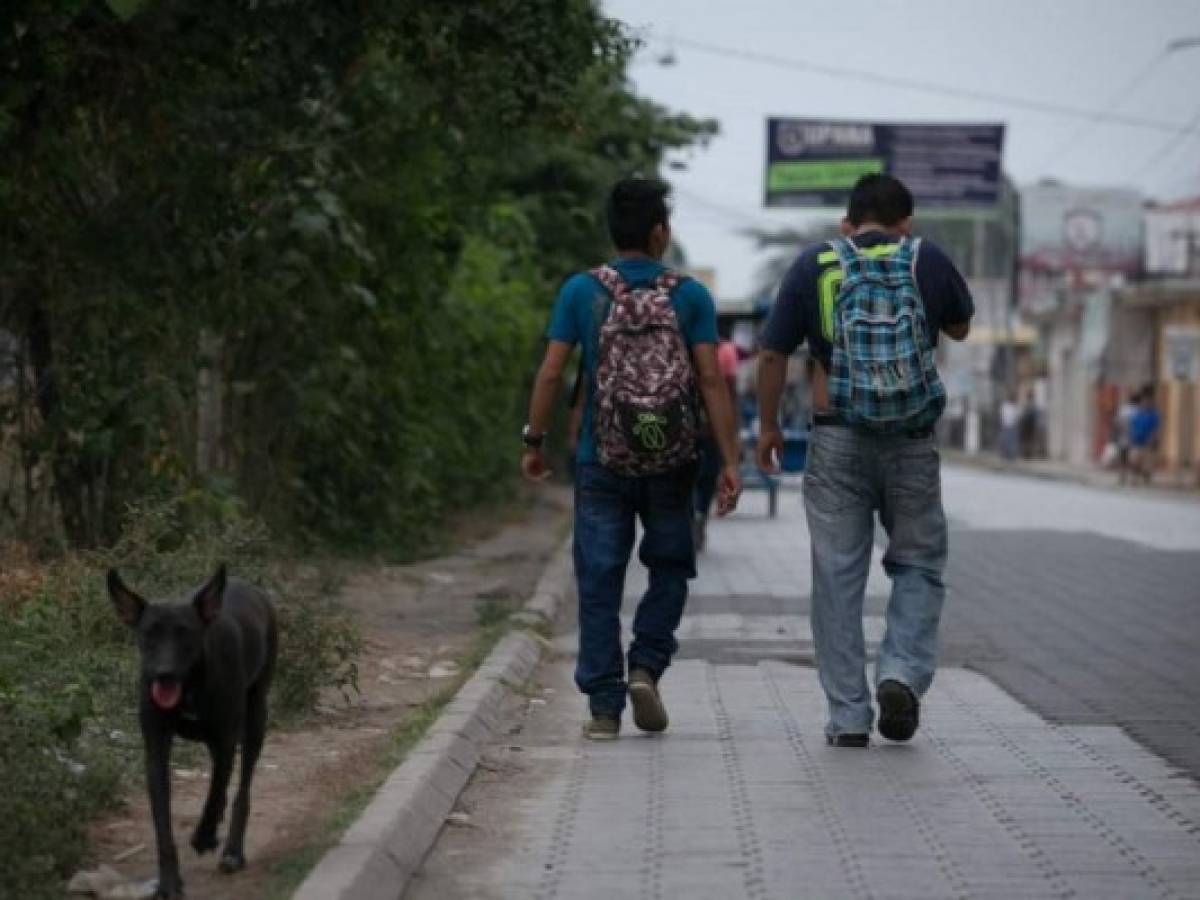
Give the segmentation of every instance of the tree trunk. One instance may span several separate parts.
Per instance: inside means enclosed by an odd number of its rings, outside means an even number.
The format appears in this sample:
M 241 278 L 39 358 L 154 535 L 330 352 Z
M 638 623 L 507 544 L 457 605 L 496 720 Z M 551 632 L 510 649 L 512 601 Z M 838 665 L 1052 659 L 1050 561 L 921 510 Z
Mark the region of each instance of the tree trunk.
M 60 399 L 54 371 L 52 332 L 45 310 L 37 301 L 31 301 L 26 322 L 30 364 L 34 378 L 34 399 L 44 428 L 56 438 L 51 450 L 51 464 L 55 481 L 55 493 L 58 501 L 64 532 L 69 542 L 76 547 L 91 546 L 95 541 L 93 530 L 89 525 L 86 497 L 90 479 L 84 467 L 62 452 L 57 428 Z
M 197 429 L 196 468 L 199 475 L 207 475 L 220 470 L 223 466 L 222 452 L 223 444 L 223 394 L 224 384 L 222 360 L 223 342 L 206 329 L 201 332 L 199 340 L 200 367 L 197 373 L 196 401 L 197 405 Z

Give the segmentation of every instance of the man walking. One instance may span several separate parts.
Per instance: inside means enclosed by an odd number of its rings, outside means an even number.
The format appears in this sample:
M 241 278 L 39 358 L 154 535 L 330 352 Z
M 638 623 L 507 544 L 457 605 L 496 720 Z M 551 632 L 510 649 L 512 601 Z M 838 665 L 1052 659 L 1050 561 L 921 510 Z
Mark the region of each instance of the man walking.
M 1146 484 L 1150 484 L 1153 474 L 1155 449 L 1161 424 L 1161 419 L 1155 404 L 1155 391 L 1153 385 L 1146 385 L 1137 400 L 1137 406 L 1130 420 L 1129 429 L 1130 461 L 1135 483 L 1139 478 Z
M 669 718 L 656 686 L 677 648 L 675 637 L 696 563 L 692 531 L 692 490 L 696 472 L 696 450 L 701 396 L 723 459 L 718 485 L 718 513 L 724 515 L 735 507 L 740 490 L 737 438 L 727 387 L 717 366 L 715 304 L 703 285 L 666 269 L 660 261 L 671 243 L 665 185 L 652 180 L 627 179 L 614 186 L 607 205 L 609 231 L 619 255 L 611 264 L 570 277 L 558 294 L 549 330 L 549 343 L 535 383 L 523 439 L 522 471 L 532 481 L 548 477 L 542 447 L 566 364 L 576 344 L 582 344 L 586 395 L 576 454 L 574 556 L 579 599 L 579 656 L 574 679 L 588 697 L 591 716 L 584 735 L 597 740 L 617 738 L 628 694 L 637 727 L 654 733 L 666 729 Z M 644 531 L 638 555 L 649 570 L 649 585 L 636 610 L 626 675 L 619 616 L 626 571 L 639 518 Z
M 761 427 L 757 462 L 772 471 L 784 443 L 777 419 L 788 356 L 806 340 L 817 362 L 813 382 L 813 427 L 804 485 L 804 500 L 811 539 L 813 575 L 812 623 L 820 680 L 828 701 L 827 740 L 837 747 L 867 747 L 874 716 L 866 675 L 862 607 L 871 558 L 876 512 L 889 538 L 883 565 L 893 584 L 875 678 L 881 736 L 901 742 L 913 737 L 919 722 L 919 699 L 931 684 L 936 663 L 937 630 L 944 596 L 942 575 L 947 557 L 947 530 L 941 502 L 939 461 L 932 430 L 945 405 L 945 393 L 933 361 L 939 331 L 958 341 L 966 338 L 974 305 L 964 280 L 943 252 L 933 244 L 910 236 L 914 202 L 907 188 L 892 176 L 875 174 L 862 177 L 853 189 L 839 239 L 805 249 L 784 278 L 763 335 L 758 387 Z

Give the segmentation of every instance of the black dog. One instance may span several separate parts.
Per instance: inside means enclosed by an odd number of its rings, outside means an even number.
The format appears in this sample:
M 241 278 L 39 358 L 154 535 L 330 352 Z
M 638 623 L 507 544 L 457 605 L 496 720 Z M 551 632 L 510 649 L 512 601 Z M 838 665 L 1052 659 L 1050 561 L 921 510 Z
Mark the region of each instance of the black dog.
M 243 839 L 249 810 L 249 789 L 263 741 L 267 716 L 267 695 L 277 655 L 277 627 L 274 609 L 264 592 L 238 579 L 228 583 L 224 565 L 196 593 L 190 603 L 150 604 L 126 587 L 115 570 L 108 571 L 108 589 L 121 619 L 136 630 L 142 667 L 139 683 L 141 725 L 146 755 L 146 775 L 158 847 L 159 899 L 184 896 L 170 820 L 170 750 L 174 735 L 206 743 L 213 765 L 209 794 L 191 841 L 193 848 L 201 854 L 218 847 L 217 828 L 222 818 L 237 745 L 242 746 L 242 770 L 226 844 L 220 860 L 221 871 L 232 872 L 244 867 Z

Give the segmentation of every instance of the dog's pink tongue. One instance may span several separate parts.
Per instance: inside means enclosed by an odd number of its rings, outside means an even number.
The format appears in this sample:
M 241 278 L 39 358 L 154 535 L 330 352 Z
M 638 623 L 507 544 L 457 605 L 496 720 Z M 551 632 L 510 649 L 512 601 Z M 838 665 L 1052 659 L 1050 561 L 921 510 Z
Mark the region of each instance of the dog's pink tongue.
M 153 681 L 151 687 L 152 700 L 160 708 L 166 710 L 172 709 L 178 704 L 181 694 L 181 685 L 177 682 L 164 683 L 160 681 Z

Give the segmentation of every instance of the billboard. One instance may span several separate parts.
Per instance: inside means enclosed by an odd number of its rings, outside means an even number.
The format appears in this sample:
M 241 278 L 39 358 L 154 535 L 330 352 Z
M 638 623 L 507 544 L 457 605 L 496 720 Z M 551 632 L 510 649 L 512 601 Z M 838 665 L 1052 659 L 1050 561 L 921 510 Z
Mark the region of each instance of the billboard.
M 999 192 L 1004 126 L 997 124 L 967 124 L 951 125 L 876 123 L 845 120 L 770 118 L 767 124 L 767 152 L 765 198 L 766 206 L 845 207 L 852 186 L 864 173 L 885 172 L 903 180 L 913 193 L 917 208 L 960 209 L 990 208 L 996 204 Z
M 1148 210 L 1145 215 L 1145 264 L 1147 273 L 1183 276 L 1194 274 L 1200 275 L 1200 219 L 1200 198 L 1180 203 Z
M 1083 272 L 1136 273 L 1140 267 L 1142 248 L 1143 200 L 1138 191 L 1121 188 L 1079 188 L 1057 183 L 1042 183 L 1023 188 L 1020 194 L 1021 224 L 1021 266 L 1028 271 L 1048 273 Z

